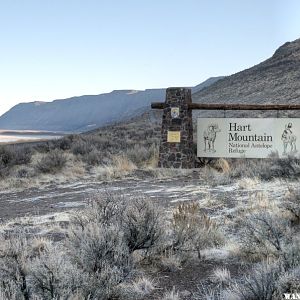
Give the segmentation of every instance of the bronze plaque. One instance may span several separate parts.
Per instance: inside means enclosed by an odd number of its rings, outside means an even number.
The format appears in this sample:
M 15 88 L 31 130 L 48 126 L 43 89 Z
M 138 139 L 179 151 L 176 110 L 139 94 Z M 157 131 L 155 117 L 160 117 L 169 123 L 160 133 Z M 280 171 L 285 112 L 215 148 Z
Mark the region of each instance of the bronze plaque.
M 180 143 L 181 141 L 181 132 L 179 131 L 168 131 L 167 140 L 167 142 L 172 143 Z

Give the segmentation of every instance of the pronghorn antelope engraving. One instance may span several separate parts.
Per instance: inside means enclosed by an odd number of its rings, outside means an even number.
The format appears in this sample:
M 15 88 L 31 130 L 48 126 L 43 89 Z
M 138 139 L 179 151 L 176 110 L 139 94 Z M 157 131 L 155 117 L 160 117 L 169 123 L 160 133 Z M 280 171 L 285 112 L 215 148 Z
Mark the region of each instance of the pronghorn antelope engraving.
M 288 155 L 286 154 L 292 153 L 290 154 L 297 152 L 296 142 L 297 138 L 293 133 L 292 128 L 292 123 L 290 123 L 285 126 L 285 129 L 282 134 L 281 139 L 283 143 L 284 149 L 283 155 Z M 288 151 L 288 146 L 290 146 L 290 151 Z

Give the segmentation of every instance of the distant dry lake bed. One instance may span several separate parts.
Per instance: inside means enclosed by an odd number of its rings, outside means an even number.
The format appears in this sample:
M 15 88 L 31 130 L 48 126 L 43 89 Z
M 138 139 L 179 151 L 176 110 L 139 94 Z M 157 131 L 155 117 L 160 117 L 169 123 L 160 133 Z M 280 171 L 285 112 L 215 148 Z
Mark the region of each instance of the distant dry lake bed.
M 0 128 L 0 144 L 13 143 L 32 141 L 44 140 L 55 139 L 62 137 L 64 134 L 60 132 L 37 131 L 23 130 L 1 130 Z

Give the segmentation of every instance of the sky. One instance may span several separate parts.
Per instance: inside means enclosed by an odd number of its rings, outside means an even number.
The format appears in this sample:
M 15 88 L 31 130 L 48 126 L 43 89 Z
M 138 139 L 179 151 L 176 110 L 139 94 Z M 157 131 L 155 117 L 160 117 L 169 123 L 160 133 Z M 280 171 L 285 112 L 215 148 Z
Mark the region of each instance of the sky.
M 300 38 L 300 1 L 296 0 L 153 0 L 105 0 L 0 0 L 0 115 L 19 102 L 48 101 L 75 96 L 98 94 L 118 89 L 131 89 L 164 88 L 172 86 L 195 86 L 211 76 L 229 75 L 250 67 L 270 57 L 279 46 L 286 42 Z

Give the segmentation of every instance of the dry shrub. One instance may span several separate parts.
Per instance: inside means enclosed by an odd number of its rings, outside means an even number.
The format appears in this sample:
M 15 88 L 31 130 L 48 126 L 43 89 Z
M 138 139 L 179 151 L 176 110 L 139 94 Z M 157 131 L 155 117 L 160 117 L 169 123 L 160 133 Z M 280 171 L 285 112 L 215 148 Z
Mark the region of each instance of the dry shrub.
M 9 175 L 9 171 L 10 171 L 8 167 L 6 167 L 0 160 L 0 179 L 7 178 Z
M 83 156 L 89 153 L 93 150 L 95 149 L 95 147 L 89 143 L 81 139 L 80 139 L 78 140 L 77 140 L 72 144 L 71 151 L 74 155 L 81 155 Z
M 282 295 L 284 295 L 284 293 L 288 293 L 293 294 L 299 293 L 300 287 L 300 269 L 299 265 L 296 267 L 291 269 L 287 272 L 279 276 L 279 278 L 276 285 L 277 291 L 276 293 L 277 299 L 282 299 Z
M 285 270 L 287 270 L 295 268 L 299 266 L 300 264 L 300 236 L 299 232 L 295 233 L 294 232 L 292 239 L 289 243 L 284 245 L 284 248 L 281 260 L 281 263 Z
M 72 146 L 72 144 L 74 140 L 78 136 L 74 135 L 68 135 L 54 141 L 54 144 L 56 148 L 66 151 L 64 150 L 70 150 Z
M 43 251 L 40 256 L 36 257 L 30 264 L 30 283 L 31 289 L 34 293 L 34 295 L 40 299 L 48 300 L 53 299 L 71 299 L 77 293 L 81 286 L 83 277 L 79 270 L 70 262 L 70 258 L 57 247 L 50 247 L 47 251 Z
M 15 146 L 15 148 L 13 148 L 15 158 L 14 160 L 14 164 L 17 165 L 23 165 L 28 164 L 30 163 L 33 152 L 33 150 L 28 146 Z
M 93 299 L 108 299 L 113 295 L 115 287 L 126 279 L 132 271 L 132 260 L 122 232 L 118 226 L 89 223 L 83 228 L 73 228 L 69 235 L 68 246 L 70 252 L 71 258 L 77 267 L 87 278 L 82 287 L 83 293 Z
M 300 223 L 300 190 L 299 188 L 297 189 L 289 189 L 289 192 L 286 198 L 281 202 L 281 206 L 291 214 L 291 220 L 294 226 L 295 225 L 299 225 Z
M 153 160 L 156 160 L 157 158 L 158 149 L 157 149 L 156 145 L 152 145 L 149 147 L 147 147 L 136 144 L 133 148 L 129 149 L 126 151 L 126 155 L 130 161 L 131 161 L 136 165 L 140 167 L 141 167 L 150 163 L 154 164 L 153 163 Z
M 44 173 L 55 173 L 61 170 L 66 164 L 67 160 L 66 156 L 62 151 L 58 150 L 53 150 L 48 153 L 41 158 L 36 164 L 36 168 L 39 172 Z
M 88 207 L 82 212 L 76 213 L 72 219 L 73 224 L 77 225 L 83 229 L 90 224 L 95 224 L 100 226 L 105 225 L 105 226 L 116 225 L 123 234 L 123 238 L 130 252 L 131 253 L 137 250 L 148 250 L 158 243 L 162 235 L 164 228 L 161 212 L 149 199 L 140 196 L 136 196 L 126 200 L 121 194 L 106 192 L 94 197 L 90 202 Z
M 132 252 L 136 250 L 148 250 L 156 245 L 156 244 L 162 236 L 163 230 L 161 215 L 160 211 L 154 206 L 152 202 L 145 198 L 140 197 L 132 200 L 126 207 L 122 216 L 121 221 L 121 226 L 124 233 L 124 237 L 129 248 L 129 251 Z
M 29 240 L 26 236 L 26 232 L 17 230 L 18 231 L 9 231 L 8 233 L 0 235 L 0 290 L 2 293 L 4 299 L 23 299 L 27 300 L 32 299 L 32 278 L 31 267 L 33 259 L 38 259 L 47 249 L 44 247 L 37 247 L 38 244 L 49 245 L 48 241 L 44 240 L 43 241 L 36 238 Z
M 172 249 L 181 251 L 184 250 L 196 251 L 199 259 L 201 258 L 201 250 L 211 247 L 223 245 L 224 241 L 224 236 L 217 223 L 204 213 L 200 211 L 199 203 L 196 203 L 186 204 L 187 203 L 178 205 L 173 214 L 173 238 Z
M 32 150 L 28 147 L 12 146 L 0 146 L 0 164 L 2 164 L 5 166 L 9 166 L 27 164 L 30 162 L 32 154 Z
M 3 299 L 16 299 L 20 300 L 39 299 L 91 299 L 106 300 L 121 296 L 125 299 L 141 299 L 153 290 L 153 282 L 143 278 L 135 278 L 136 274 L 133 255 L 136 250 L 148 251 L 157 244 L 164 227 L 161 223 L 160 210 L 156 208 L 146 198 L 127 199 L 117 194 L 105 195 L 90 202 L 87 208 L 82 210 L 73 217 L 66 236 L 67 240 L 55 245 L 42 238 L 27 239 L 25 232 L 18 234 L 11 233 L 7 236 L 1 236 L 0 251 L 0 293 Z M 124 295 L 120 294 L 123 290 Z
M 3 300 L 18 300 L 24 298 L 19 292 L 16 288 L 14 283 L 15 282 L 8 280 L 4 283 L 5 282 L 0 282 L 0 299 Z
M 220 283 L 216 282 L 211 283 L 207 282 L 198 285 L 198 291 L 193 296 L 192 300 L 200 300 L 204 299 L 209 300 L 263 300 L 282 299 L 282 294 L 277 299 L 278 293 L 278 280 L 282 274 L 282 270 L 278 264 L 271 264 L 264 262 L 256 265 L 244 275 L 239 278 L 224 281 Z
M 110 225 L 119 224 L 121 216 L 125 208 L 126 204 L 126 199 L 122 194 L 105 191 L 99 191 L 90 198 L 88 204 L 85 209 L 73 212 L 71 219 L 71 223 L 76 227 L 80 227 L 83 231 L 88 224 Z
M 278 155 L 273 155 L 273 158 L 261 159 L 240 159 L 232 160 L 231 165 L 232 166 L 230 174 L 232 178 L 237 178 L 248 177 L 250 178 L 255 177 L 259 178 L 263 180 L 271 180 L 275 178 L 297 178 L 300 174 L 300 161 L 299 157 L 292 156 L 285 158 L 279 158 Z
M 277 287 L 277 281 L 281 272 L 281 270 L 277 264 L 270 264 L 264 263 L 256 266 L 247 275 L 242 277 L 241 281 L 236 281 L 236 283 L 233 287 L 233 293 L 241 300 L 270 300 L 274 299 Z
M 89 165 L 93 166 L 94 165 L 98 165 L 105 162 L 106 159 L 107 161 L 107 156 L 105 159 L 104 151 L 99 147 L 95 141 L 94 143 L 91 139 L 87 139 L 87 137 L 80 137 L 78 136 L 75 141 L 71 144 L 71 151 L 74 155 L 78 156 L 81 160 Z
M 17 232 L 16 234 L 10 233 L 9 232 L 8 236 L 1 236 L 0 249 L 0 285 L 2 289 L 7 297 L 14 294 L 17 299 L 29 299 L 30 294 L 29 293 L 28 278 L 29 274 L 28 269 L 31 253 L 30 252 L 30 245 L 25 237 L 23 232 Z
M 32 149 L 28 147 L 20 146 L 1 146 L 0 144 L 0 178 L 3 177 L 1 178 L 7 177 L 10 173 L 11 168 L 12 168 L 17 165 L 24 165 L 28 164 L 31 160 L 32 154 Z
M 71 221 L 73 225 L 69 237 L 68 247 L 71 254 L 77 267 L 90 278 L 93 288 L 84 287 L 85 294 L 98 298 L 100 294 L 106 299 L 111 296 L 118 290 L 117 285 L 125 283 L 128 277 L 132 276 L 134 270 L 133 259 L 133 252 L 140 250 L 148 252 L 157 244 L 161 236 L 163 228 L 161 223 L 160 210 L 152 205 L 149 199 L 139 197 L 126 199 L 122 195 L 118 194 L 105 193 L 93 199 L 89 204 L 87 208 L 75 214 Z M 97 284 L 97 288 L 93 287 Z
M 280 217 L 265 211 L 261 212 L 255 213 L 242 219 L 240 224 L 242 228 L 240 232 L 241 254 L 246 258 L 256 261 L 266 259 L 277 259 L 283 255 L 285 246 L 291 242 L 292 238 L 292 231 L 289 222 Z
M 226 281 L 220 284 L 214 282 L 211 284 L 208 282 L 203 283 L 198 286 L 198 291 L 193 296 L 193 300 L 200 300 L 204 299 L 211 300 L 265 300 L 282 299 L 284 293 L 296 293 L 299 291 L 300 283 L 300 277 L 299 266 L 295 268 L 286 271 L 281 265 L 280 262 L 271 263 L 263 262 L 253 266 L 253 267 L 240 277 Z
M 97 165 L 101 164 L 105 160 L 103 156 L 102 152 L 101 152 L 96 149 L 92 149 L 91 151 L 82 157 L 82 160 L 88 164 L 89 165 Z
M 16 177 L 19 178 L 30 178 L 34 176 L 35 174 L 35 170 L 32 168 L 25 166 L 20 168 L 17 171 Z

